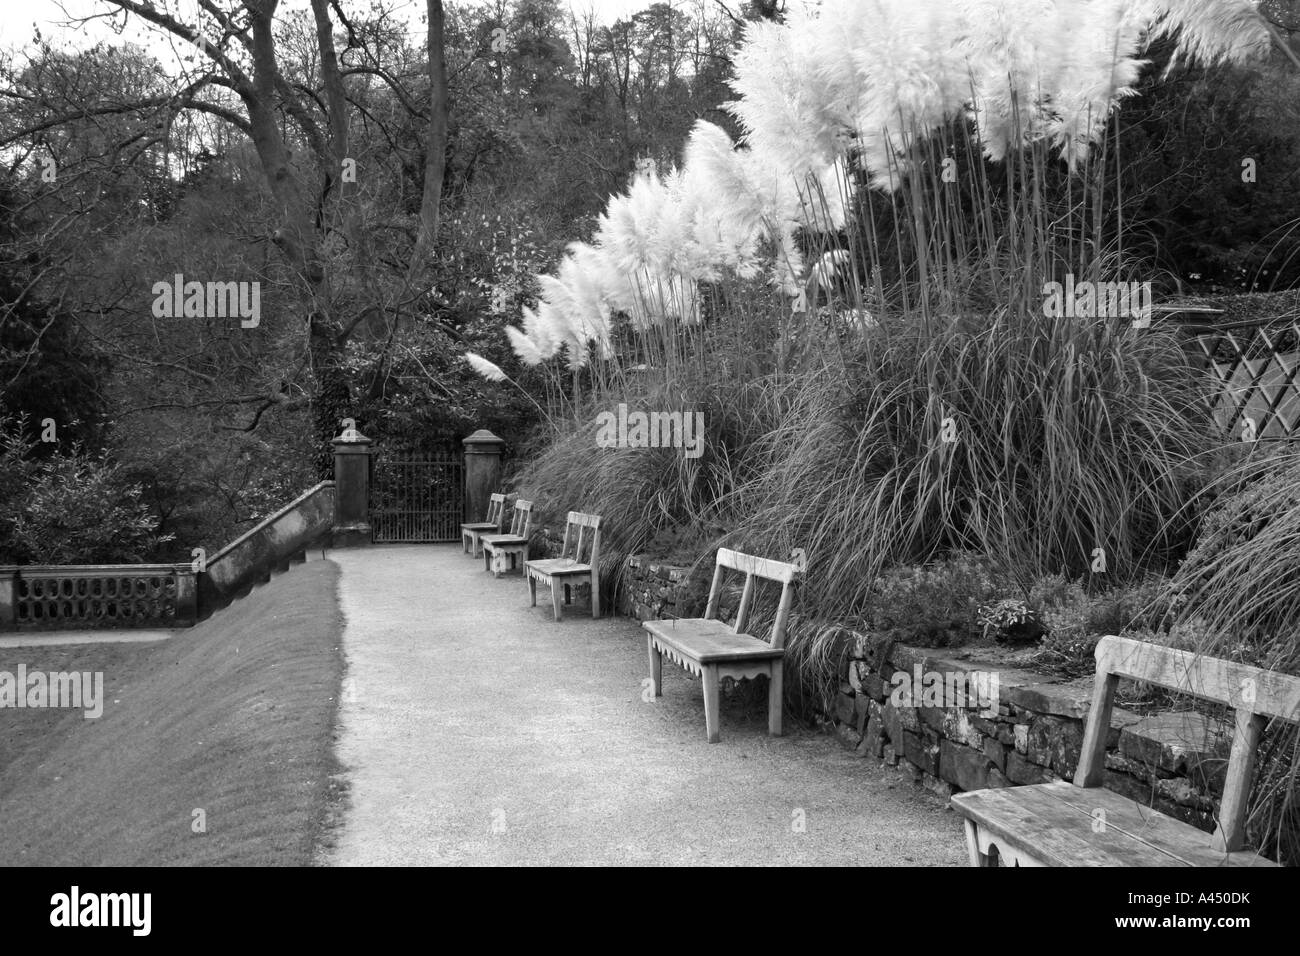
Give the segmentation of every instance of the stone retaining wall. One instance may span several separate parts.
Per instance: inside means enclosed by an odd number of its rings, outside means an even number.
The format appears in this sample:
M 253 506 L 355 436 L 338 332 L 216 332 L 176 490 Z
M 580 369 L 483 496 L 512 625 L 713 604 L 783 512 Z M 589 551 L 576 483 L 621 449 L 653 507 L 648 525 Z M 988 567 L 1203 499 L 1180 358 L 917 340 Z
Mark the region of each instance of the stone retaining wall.
M 677 611 L 677 605 L 689 583 L 689 569 L 681 566 L 657 562 L 634 554 L 626 559 L 623 571 L 622 585 L 619 589 L 617 607 L 619 613 L 641 620 L 663 619 L 681 616 Z
M 924 649 L 898 644 L 877 636 L 846 632 L 849 648 L 843 682 L 824 716 L 827 729 L 858 753 L 902 768 L 915 781 L 944 796 L 952 792 L 1072 779 L 1081 751 L 1084 723 L 1092 700 L 1092 678 L 1064 682 L 1036 673 L 978 660 L 978 650 Z M 1231 727 L 1190 711 L 1142 716 L 1116 706 L 1112 714 L 1104 786 L 1206 830 L 1212 830 L 1215 799 L 1221 795 L 1231 739 Z M 966 687 L 989 687 L 989 675 L 997 674 L 995 702 L 986 708 L 969 699 L 966 706 L 949 706 L 952 695 L 937 695 L 939 706 L 923 692 L 909 703 L 897 687 L 914 685 L 928 674 L 943 675 L 945 686 L 952 683 L 948 675 L 969 675 Z

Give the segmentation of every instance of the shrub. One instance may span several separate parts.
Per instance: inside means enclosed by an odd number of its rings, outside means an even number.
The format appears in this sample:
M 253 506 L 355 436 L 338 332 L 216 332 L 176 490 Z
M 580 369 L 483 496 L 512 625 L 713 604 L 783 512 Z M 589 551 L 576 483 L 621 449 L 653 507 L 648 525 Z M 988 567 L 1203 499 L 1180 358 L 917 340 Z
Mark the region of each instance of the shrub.
M 1010 641 L 1033 641 L 1043 633 L 1043 629 L 1034 612 L 1021 598 L 1004 598 L 994 602 L 981 605 L 977 614 L 977 622 L 981 625 L 985 637 L 992 637 L 999 642 Z
M 980 629 L 977 619 L 979 608 L 1000 592 L 999 583 L 987 559 L 972 554 L 958 553 L 920 566 L 898 566 L 885 571 L 873 582 L 865 615 L 865 625 L 873 631 L 893 630 L 900 640 L 938 646 L 962 643 L 979 635 Z
M 1170 609 L 1166 592 L 1168 580 L 1154 574 L 1134 583 L 1089 593 L 1081 580 L 1072 580 L 1060 574 L 1041 577 L 1032 584 L 1028 603 L 1046 631 L 1033 664 L 1070 677 L 1092 674 L 1095 668 L 1094 652 L 1097 641 L 1106 634 L 1124 634 L 1156 643 L 1169 643 Z
M 11 429 L 9 421 L 0 421 L 0 431 L 5 435 L 4 450 L 0 455 L 1 485 L 9 518 L 0 523 L 0 560 L 36 564 L 105 563 L 134 563 L 150 557 L 170 536 L 157 534 L 158 519 L 141 500 L 142 488 L 124 481 L 119 468 L 105 459 L 89 455 L 78 447 L 33 462 L 28 456 L 31 447 Z

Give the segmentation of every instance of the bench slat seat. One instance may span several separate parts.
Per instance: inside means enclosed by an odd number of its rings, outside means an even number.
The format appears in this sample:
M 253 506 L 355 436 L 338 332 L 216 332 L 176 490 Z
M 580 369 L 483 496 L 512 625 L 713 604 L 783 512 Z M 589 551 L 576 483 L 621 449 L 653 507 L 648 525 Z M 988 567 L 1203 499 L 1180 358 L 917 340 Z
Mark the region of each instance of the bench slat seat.
M 543 559 L 528 562 L 528 566 L 542 574 L 556 576 L 589 574 L 593 568 L 590 564 L 580 563 L 571 559 Z
M 703 680 L 706 734 L 709 743 L 720 741 L 720 681 L 724 678 L 747 679 L 768 676 L 769 734 L 779 736 L 782 730 L 784 637 L 794 591 L 802 572 L 792 564 L 761 558 L 726 549 L 719 549 L 704 618 L 644 621 L 654 697 L 662 697 L 662 663 L 664 656 Z M 781 583 L 781 596 L 773 624 L 770 642 L 746 632 L 755 591 L 755 577 Z M 723 575 L 726 568 L 744 574 L 745 581 L 734 625 L 729 626 L 716 617 Z
M 1002 865 L 1093 866 L 1118 866 L 1275 867 L 1275 863 L 1249 851 L 1227 853 L 1210 849 L 1210 834 L 1105 788 L 1079 788 L 1064 780 L 1047 784 L 983 790 L 953 795 L 952 802 L 962 815 L 975 823 L 981 845 L 975 849 L 986 858 L 993 846 Z M 1032 848 L 1032 857 L 1017 851 L 1018 847 Z
M 643 626 L 663 644 L 698 663 L 725 661 L 761 660 L 783 657 L 783 649 L 775 649 L 764 640 L 747 634 L 736 633 L 722 621 L 703 619 L 681 619 L 665 621 L 646 621 Z
M 512 510 L 509 531 L 498 534 L 478 534 L 478 541 L 482 548 L 485 571 L 492 571 L 494 577 L 500 577 L 507 563 L 513 568 L 526 562 L 532 521 L 532 501 L 517 499 Z
M 1063 781 L 1040 785 L 975 791 L 952 796 L 952 808 L 963 817 L 971 865 L 1104 866 L 1277 866 L 1246 847 L 1247 804 L 1257 748 L 1269 719 L 1300 722 L 1300 678 L 1110 634 L 1097 642 L 1095 687 L 1073 784 Z M 1106 744 L 1120 677 L 1151 683 L 1232 708 L 1235 724 L 1222 797 L 1212 834 L 1104 788 Z
M 538 585 L 548 588 L 551 592 L 554 621 L 562 621 L 562 605 L 572 601 L 573 588 L 581 584 L 589 584 L 592 617 L 600 617 L 600 596 L 599 565 L 601 516 L 577 512 L 569 512 L 566 518 L 565 531 L 560 557 L 525 562 L 524 570 L 529 588 L 531 605 L 536 607 Z

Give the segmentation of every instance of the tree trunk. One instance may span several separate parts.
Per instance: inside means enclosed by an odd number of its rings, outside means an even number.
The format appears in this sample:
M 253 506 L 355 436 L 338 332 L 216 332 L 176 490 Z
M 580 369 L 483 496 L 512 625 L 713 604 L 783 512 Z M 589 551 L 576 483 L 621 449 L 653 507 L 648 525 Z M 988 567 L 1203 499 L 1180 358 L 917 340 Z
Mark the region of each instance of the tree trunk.
M 436 241 L 440 218 L 440 201 L 446 169 L 446 156 L 448 129 L 448 104 L 446 67 L 444 51 L 444 13 L 441 0 L 427 0 L 428 20 L 427 48 L 430 85 L 430 113 L 427 130 L 425 174 L 417 241 L 409 266 L 409 276 L 418 284 L 427 271 L 427 258 Z

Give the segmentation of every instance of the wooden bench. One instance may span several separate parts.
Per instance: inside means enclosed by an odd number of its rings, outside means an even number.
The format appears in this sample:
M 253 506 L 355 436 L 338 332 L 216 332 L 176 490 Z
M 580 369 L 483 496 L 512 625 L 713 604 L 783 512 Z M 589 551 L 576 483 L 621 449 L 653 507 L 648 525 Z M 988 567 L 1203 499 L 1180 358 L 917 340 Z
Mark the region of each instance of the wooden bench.
M 531 530 L 533 502 L 518 498 L 514 504 L 509 531 L 501 534 L 481 533 L 479 539 L 483 552 L 485 571 L 491 570 L 496 578 L 508 568 L 513 569 L 527 560 L 528 537 Z
M 599 547 L 601 518 L 597 515 L 575 512 L 568 512 L 560 558 L 526 561 L 524 568 L 528 583 L 532 607 L 536 606 L 538 585 L 548 586 L 551 590 L 554 618 L 558 623 L 562 618 L 561 591 L 566 603 L 571 603 L 573 587 L 585 583 L 591 587 L 591 610 L 593 618 L 600 617 L 599 576 Z M 589 541 L 586 536 L 589 528 L 591 532 Z
M 506 495 L 502 493 L 491 493 L 486 520 L 481 522 L 461 523 L 462 548 L 464 552 L 471 553 L 473 557 L 478 557 L 480 552 L 480 535 L 484 533 L 503 533 Z
M 1294 722 L 1300 719 L 1300 678 L 1125 638 L 1106 635 L 1096 646 L 1096 685 L 1074 781 L 961 793 L 950 798 L 954 809 L 963 816 L 972 866 L 1275 866 L 1271 862 L 1244 848 L 1247 799 L 1258 744 L 1268 716 Z M 1102 787 L 1106 744 L 1119 677 L 1127 677 L 1176 690 L 1235 708 L 1235 727 L 1216 830 L 1210 834 Z
M 801 573 L 791 564 L 757 557 L 726 549 L 719 550 L 704 618 L 644 621 L 654 695 L 662 697 L 662 660 L 664 655 L 703 681 L 707 741 L 713 743 L 719 740 L 720 679 L 727 676 L 739 679 L 767 675 L 769 679 L 769 734 L 782 734 L 783 663 L 785 631 L 794 590 Z M 781 583 L 782 591 L 769 642 L 745 632 L 754 596 L 756 577 Z M 725 568 L 744 573 L 745 579 L 734 628 L 715 618 Z

